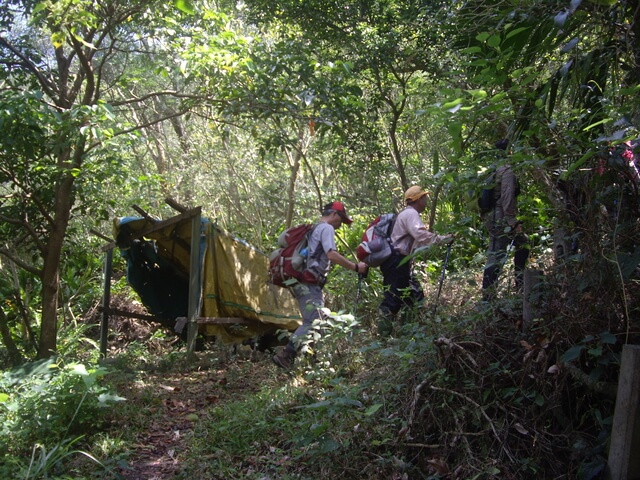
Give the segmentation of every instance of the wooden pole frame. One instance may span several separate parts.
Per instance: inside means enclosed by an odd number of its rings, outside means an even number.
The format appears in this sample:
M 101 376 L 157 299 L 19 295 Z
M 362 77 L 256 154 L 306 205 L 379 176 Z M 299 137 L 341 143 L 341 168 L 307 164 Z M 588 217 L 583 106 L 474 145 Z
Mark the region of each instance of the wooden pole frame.
M 112 263 L 113 259 L 113 249 L 107 250 L 103 271 L 103 292 L 102 305 L 103 309 L 101 317 L 100 336 L 100 358 L 106 358 L 107 352 L 109 318 L 110 312 L 109 310 L 111 291 Z
M 189 282 L 188 320 L 187 343 L 187 351 L 189 357 L 193 357 L 195 351 L 196 341 L 198 330 L 197 320 L 200 310 L 202 295 L 201 268 L 200 258 L 201 256 L 201 241 L 202 233 L 201 212 L 198 206 L 197 211 L 191 219 L 192 223 L 190 259 Z
M 200 309 L 201 290 L 200 245 L 200 239 L 202 234 L 201 219 L 201 206 L 196 208 L 184 211 L 178 215 L 163 221 L 157 221 L 137 234 L 132 238 L 141 238 L 171 225 L 186 221 L 191 221 L 192 229 L 189 281 L 189 304 L 188 308 L 189 322 L 187 345 L 189 355 L 195 351 L 195 340 L 197 336 L 197 320 Z M 110 242 L 102 247 L 102 251 L 107 252 L 104 267 L 102 310 L 100 330 L 100 356 L 106 359 L 107 351 L 109 320 L 111 312 L 110 301 L 111 294 L 110 290 L 113 264 L 113 251 L 116 247 L 116 242 Z

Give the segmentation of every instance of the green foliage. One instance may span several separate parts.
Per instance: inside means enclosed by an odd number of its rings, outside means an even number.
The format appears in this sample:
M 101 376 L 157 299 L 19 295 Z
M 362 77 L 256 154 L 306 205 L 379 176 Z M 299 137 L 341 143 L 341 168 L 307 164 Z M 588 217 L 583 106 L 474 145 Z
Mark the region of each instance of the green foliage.
M 9 467 L 5 473 L 9 475 L 14 475 L 18 478 L 26 480 L 45 478 L 58 478 L 58 474 L 64 471 L 62 464 L 75 456 L 81 455 L 89 459 L 98 466 L 104 468 L 104 465 L 95 458 L 86 452 L 79 450 L 73 449 L 74 444 L 78 442 L 82 437 L 71 440 L 66 440 L 48 449 L 43 445 L 34 445 L 30 460 L 27 465 L 22 465 L 15 459 L 10 459 L 10 463 L 14 463 L 15 469 Z M 67 478 L 63 476 L 60 478 Z
M 316 369 L 304 367 L 306 380 L 296 379 L 278 381 L 279 385 L 265 386 L 251 398 L 212 407 L 208 412 L 206 421 L 196 426 L 191 451 L 186 468 L 197 468 L 201 475 L 217 478 L 243 476 L 247 478 L 257 478 L 261 475 L 272 475 L 281 478 L 293 478 L 297 475 L 335 477 L 343 459 L 362 465 L 368 462 L 362 448 L 377 450 L 392 443 L 393 431 L 398 425 L 397 420 L 385 418 L 384 409 L 388 399 L 382 399 L 380 390 L 386 388 L 380 381 L 361 386 L 340 374 L 349 371 L 353 357 L 334 353 L 335 349 L 349 349 L 342 336 L 348 332 L 327 332 L 320 342 L 316 342 Z M 393 470 L 393 462 L 382 460 L 367 467 L 361 478 L 374 478 L 378 475 L 384 476 Z M 335 314 L 331 328 L 340 329 L 336 323 L 347 319 Z M 205 463 L 199 461 L 204 455 L 209 460 Z M 376 370 L 375 363 L 369 363 L 371 369 Z
M 604 332 L 596 336 L 589 335 L 581 340 L 577 345 L 571 347 L 562 355 L 561 360 L 566 363 L 570 363 L 582 358 L 581 366 L 588 371 L 589 379 L 593 382 L 597 382 L 601 380 L 607 370 L 611 373 L 611 367 L 615 367 L 614 372 L 619 368 L 620 358 L 620 354 L 614 348 L 618 342 L 616 336 L 609 332 Z
M 87 369 L 83 364 L 60 365 L 54 358 L 28 364 L 4 374 L 0 384 L 3 400 L 0 405 L 2 450 L 17 456 L 31 450 L 33 444 L 54 445 L 64 441 L 71 435 L 85 434 L 100 424 L 102 416 L 101 409 L 124 399 L 109 392 L 108 388 L 100 385 L 99 381 L 106 373 L 105 369 L 99 367 Z

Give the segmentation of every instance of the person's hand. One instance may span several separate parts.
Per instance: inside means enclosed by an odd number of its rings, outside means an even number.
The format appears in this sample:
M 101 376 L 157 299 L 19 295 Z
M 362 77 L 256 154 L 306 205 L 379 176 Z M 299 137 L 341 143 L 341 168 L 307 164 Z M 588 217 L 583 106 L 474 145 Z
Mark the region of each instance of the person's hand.
M 519 234 L 523 233 L 522 221 L 515 221 L 514 223 L 510 223 L 509 225 L 510 229 L 508 233 L 513 234 Z
M 356 264 L 357 266 L 357 270 L 356 268 L 357 273 L 361 275 L 366 276 L 368 272 L 368 266 L 367 264 L 363 262 L 360 262 Z
M 455 235 L 453 234 L 448 234 L 450 235 L 446 235 L 444 239 L 442 241 L 443 244 L 447 245 L 453 243 L 453 242 L 455 239 Z

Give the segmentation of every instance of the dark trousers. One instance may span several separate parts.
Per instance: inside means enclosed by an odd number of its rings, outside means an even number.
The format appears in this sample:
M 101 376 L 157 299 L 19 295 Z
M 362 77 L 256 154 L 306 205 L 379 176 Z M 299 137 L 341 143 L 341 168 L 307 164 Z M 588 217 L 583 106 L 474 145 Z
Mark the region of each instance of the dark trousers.
M 514 258 L 514 268 L 516 289 L 521 289 L 523 280 L 524 271 L 529 256 L 528 237 L 524 234 L 516 234 L 515 237 L 503 233 L 498 235 L 491 235 L 490 240 L 486 263 L 483 275 L 483 300 L 489 300 L 493 297 L 494 291 L 494 285 L 497 281 L 502 267 L 506 261 L 508 253 L 507 249 L 512 242 L 515 249 Z
M 394 315 L 398 313 L 402 307 L 412 307 L 417 303 L 424 299 L 424 294 L 420 285 L 412 271 L 412 262 L 408 261 L 402 265 L 398 265 L 405 257 L 397 253 L 395 253 L 381 265 L 380 269 L 383 275 L 383 284 L 385 287 L 384 298 L 379 308 Z

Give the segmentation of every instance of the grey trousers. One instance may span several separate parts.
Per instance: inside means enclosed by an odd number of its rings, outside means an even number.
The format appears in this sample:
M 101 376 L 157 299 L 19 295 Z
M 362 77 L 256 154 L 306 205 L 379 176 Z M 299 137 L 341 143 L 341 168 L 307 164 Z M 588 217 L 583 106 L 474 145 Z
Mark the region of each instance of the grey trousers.
M 319 284 L 298 283 L 292 287 L 292 292 L 298 303 L 302 318 L 302 325 L 296 329 L 292 336 L 291 340 L 285 348 L 291 352 L 297 352 L 302 346 L 312 325 L 315 320 L 321 318 L 321 314 L 320 309 L 324 307 L 324 302 L 322 288 Z

